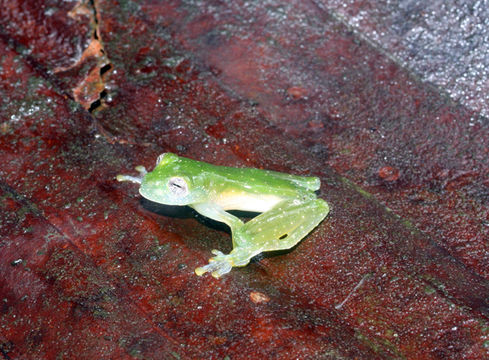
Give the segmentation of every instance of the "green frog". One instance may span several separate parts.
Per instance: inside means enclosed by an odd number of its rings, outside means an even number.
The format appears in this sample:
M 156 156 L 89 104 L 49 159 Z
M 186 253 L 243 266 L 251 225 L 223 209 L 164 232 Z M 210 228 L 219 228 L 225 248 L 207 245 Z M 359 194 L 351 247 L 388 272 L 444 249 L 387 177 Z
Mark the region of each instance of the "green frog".
M 172 153 L 164 153 L 158 157 L 155 168 L 150 173 L 142 166 L 136 167 L 141 176 L 117 175 L 117 181 L 130 181 L 140 184 L 139 192 L 145 198 L 154 202 L 169 205 L 189 206 L 208 218 L 227 224 L 231 229 L 233 249 L 228 255 L 216 250 L 211 250 L 214 255 L 207 265 L 198 268 L 194 271 L 199 276 L 209 272 L 217 278 L 227 273 L 234 267 L 247 265 L 251 258 L 263 252 L 288 249 L 294 246 L 322 221 L 327 216 L 329 209 L 327 202 L 316 197 L 315 191 L 320 188 L 320 180 L 316 177 L 306 177 L 252 168 L 237 168 L 215 165 L 178 156 Z M 245 223 L 227 210 L 238 210 L 262 213 Z

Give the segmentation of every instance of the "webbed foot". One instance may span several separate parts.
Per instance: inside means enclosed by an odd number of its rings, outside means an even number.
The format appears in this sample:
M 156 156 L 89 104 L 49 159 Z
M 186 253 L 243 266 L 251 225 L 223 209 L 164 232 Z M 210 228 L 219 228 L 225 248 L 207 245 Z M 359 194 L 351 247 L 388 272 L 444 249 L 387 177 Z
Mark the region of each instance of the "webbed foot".
M 212 252 L 216 256 L 209 259 L 209 264 L 195 269 L 196 275 L 200 276 L 209 271 L 214 278 L 218 278 L 223 275 L 231 271 L 232 267 L 237 266 L 244 266 L 249 262 L 250 258 L 243 259 L 236 256 L 234 249 L 230 254 L 225 255 L 221 251 L 213 249 Z

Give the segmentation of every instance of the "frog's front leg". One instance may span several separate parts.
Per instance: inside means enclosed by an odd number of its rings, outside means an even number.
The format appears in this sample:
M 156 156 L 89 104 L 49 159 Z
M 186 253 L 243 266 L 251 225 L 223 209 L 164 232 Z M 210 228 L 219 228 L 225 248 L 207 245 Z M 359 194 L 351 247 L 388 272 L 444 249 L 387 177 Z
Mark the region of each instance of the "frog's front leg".
M 228 225 L 231 229 L 232 235 L 234 240 L 234 235 L 240 227 L 241 228 L 245 223 L 237 217 L 225 211 L 223 208 L 216 204 L 211 202 L 206 203 L 200 203 L 188 205 L 201 214 L 207 217 L 217 221 L 222 222 Z
M 145 167 L 141 165 L 135 167 L 136 170 L 140 173 L 138 177 L 128 175 L 124 175 L 120 174 L 116 176 L 116 178 L 119 182 L 126 181 L 141 184 L 143 178 L 147 173 L 147 171 Z
M 254 218 L 238 229 L 233 235 L 233 250 L 227 256 L 216 250 L 213 250 L 214 257 L 209 260 L 209 264 L 194 270 L 199 276 L 209 271 L 216 278 L 230 271 L 233 266 L 245 266 L 253 257 L 262 252 L 287 249 L 293 247 L 323 220 L 329 212 L 329 205 L 323 199 L 314 199 L 302 203 L 297 200 L 287 200 L 280 203 L 272 209 Z

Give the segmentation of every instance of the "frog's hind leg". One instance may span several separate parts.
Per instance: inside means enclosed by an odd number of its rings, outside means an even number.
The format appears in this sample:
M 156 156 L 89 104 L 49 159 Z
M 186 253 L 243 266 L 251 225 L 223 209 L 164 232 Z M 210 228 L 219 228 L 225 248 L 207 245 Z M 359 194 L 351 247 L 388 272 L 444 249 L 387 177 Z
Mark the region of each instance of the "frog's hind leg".
M 253 248 L 260 248 L 260 252 L 289 249 L 295 245 L 319 224 L 327 215 L 329 211 L 329 206 L 323 199 L 315 199 L 302 203 L 296 203 L 294 200 L 281 202 L 275 207 L 269 211 L 258 216 L 246 223 L 236 240 L 235 239 L 238 248 L 242 246 L 246 247 L 251 243 Z
M 216 250 L 212 251 L 216 256 L 210 259 L 209 264 L 194 270 L 198 276 L 210 271 L 214 277 L 218 277 L 230 271 L 232 267 L 247 265 L 251 258 L 265 251 L 281 250 L 293 247 L 323 220 L 329 212 L 328 204 L 324 200 L 316 199 L 301 203 L 297 203 L 292 200 L 282 202 L 270 210 L 252 219 L 237 230 L 233 235 L 234 248 L 227 256 Z

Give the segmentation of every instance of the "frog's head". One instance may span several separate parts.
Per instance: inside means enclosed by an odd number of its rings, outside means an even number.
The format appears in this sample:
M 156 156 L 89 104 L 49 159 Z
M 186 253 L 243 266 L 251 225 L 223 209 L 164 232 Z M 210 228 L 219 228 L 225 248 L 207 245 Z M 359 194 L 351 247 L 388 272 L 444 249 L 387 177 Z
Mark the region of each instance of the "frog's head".
M 142 181 L 139 191 L 143 197 L 155 202 L 168 205 L 186 205 L 199 202 L 200 192 L 198 187 L 194 186 L 193 177 L 185 163 L 187 159 L 178 157 L 177 155 L 170 153 L 165 153 L 158 157 L 154 170 L 145 175 Z

